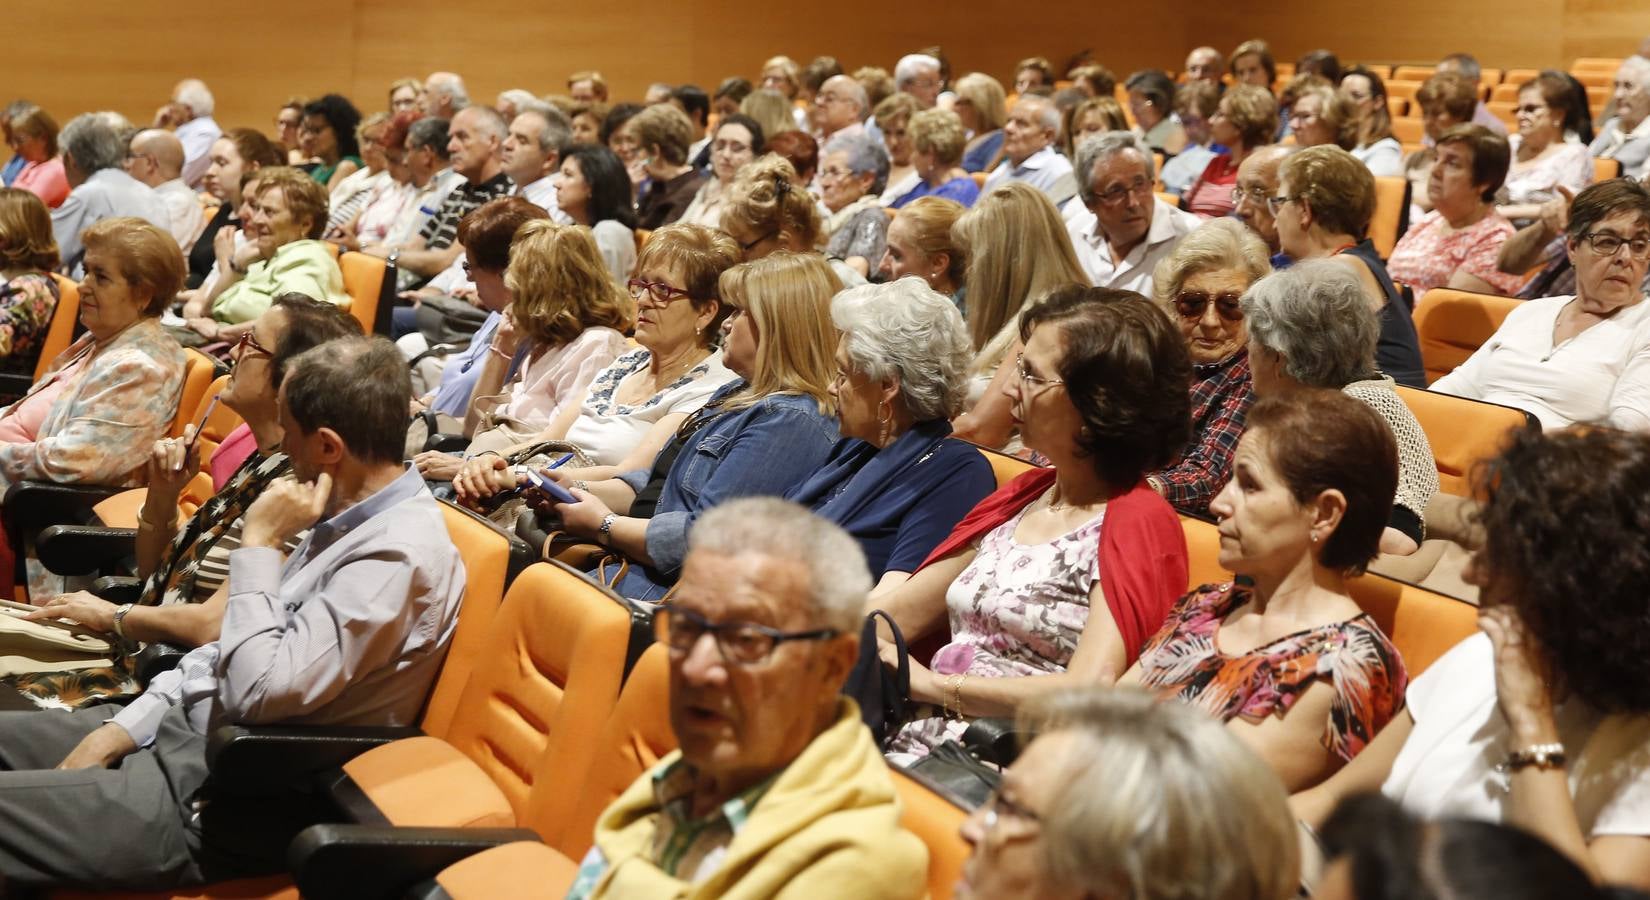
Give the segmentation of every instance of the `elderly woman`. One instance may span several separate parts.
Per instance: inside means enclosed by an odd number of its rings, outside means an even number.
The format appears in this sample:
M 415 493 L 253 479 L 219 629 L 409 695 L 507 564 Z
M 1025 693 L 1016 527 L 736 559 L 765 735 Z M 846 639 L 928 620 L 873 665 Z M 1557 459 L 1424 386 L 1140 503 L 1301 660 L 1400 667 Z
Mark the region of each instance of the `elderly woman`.
M 800 67 L 789 57 L 781 55 L 773 57 L 766 61 L 761 68 L 757 85 L 759 89 L 776 91 L 784 96 L 788 101 L 796 98 L 800 83 Z
M 1404 163 L 1404 174 L 1411 184 L 1411 222 L 1417 222 L 1434 207 L 1428 191 L 1432 169 L 1436 162 L 1436 143 L 1445 131 L 1455 126 L 1471 123 L 1478 103 L 1478 84 L 1456 73 L 1433 74 L 1418 90 L 1415 100 L 1420 106 L 1424 132 L 1428 145 L 1410 154 Z
M 877 269 L 884 279 L 891 280 L 912 276 L 920 278 L 932 289 L 949 297 L 960 312 L 965 306 L 964 276 L 967 266 L 967 256 L 953 240 L 952 227 L 965 210 L 960 203 L 938 197 L 925 197 L 907 204 L 898 211 L 889 225 L 886 251 Z
M 1650 162 L 1650 126 L 1643 126 L 1650 117 L 1650 60 L 1637 56 L 1626 58 L 1617 70 L 1609 107 L 1610 117 L 1602 124 L 1596 137 L 1589 147 L 1589 154 L 1597 159 L 1613 159 L 1620 162 L 1623 176 L 1642 179 Z
M 1397 447 L 1384 421 L 1371 407 L 1335 390 L 1305 390 L 1256 402 L 1237 451 L 1234 476 L 1211 504 L 1221 535 L 1218 563 L 1239 580 L 1201 587 L 1186 595 L 1146 646 L 1135 669 L 1119 680 L 1195 706 L 1223 721 L 1273 768 L 1291 792 L 1317 784 L 1355 757 L 1403 706 L 1407 675 L 1396 648 L 1348 593 L 1346 580 L 1361 573 L 1377 555 L 1397 481 Z
M 302 124 L 299 133 L 299 146 L 305 158 L 314 162 L 308 174 L 330 191 L 362 166 L 356 131 L 362 116 L 347 98 L 337 94 L 327 94 L 304 105 Z
M 1426 535 L 1425 510 L 1439 490 L 1436 462 L 1426 434 L 1392 386 L 1394 382 L 1375 367 L 1378 321 L 1362 284 L 1347 267 L 1333 260 L 1308 260 L 1258 281 L 1240 301 L 1250 335 L 1249 355 L 1255 394 L 1262 397 L 1306 387 L 1340 390 L 1376 409 L 1396 437 L 1398 485 L 1380 542 L 1382 552 L 1404 555 L 1415 552 Z
M 973 446 L 951 438 L 950 418 L 961 410 L 971 347 L 960 315 L 950 301 L 914 277 L 887 284 L 858 287 L 839 294 L 831 302 L 832 320 L 841 334 L 835 354 L 837 373 L 830 389 L 843 437 L 819 471 L 787 496 L 846 529 L 859 542 L 880 591 L 905 581 L 973 506 L 996 488 L 991 466 Z
M 322 187 L 299 171 L 284 166 L 259 170 L 247 231 L 252 241 L 229 255 L 212 289 L 185 304 L 184 313 L 189 328 L 204 342 L 234 342 L 266 310 L 276 295 L 293 292 L 347 306 L 349 301 L 333 249 L 319 239 L 326 222 L 327 197 Z
M 60 260 L 52 230 L 50 214 L 42 200 L 31 192 L 14 188 L 0 188 L 0 372 L 33 375 L 43 342 L 60 298 L 59 286 L 50 273 L 58 267 Z
M 601 144 L 600 135 L 603 123 L 608 114 L 608 106 L 604 103 L 592 101 L 574 107 L 568 114 L 571 130 L 571 139 L 574 144 L 594 145 Z
M 721 274 L 739 261 L 737 245 L 723 233 L 708 228 L 681 223 L 658 230 L 640 254 L 637 277 L 630 281 L 630 293 L 638 307 L 635 340 L 640 347 L 621 356 L 596 376 L 579 407 L 569 407 L 540 434 L 499 454 L 480 454 L 468 460 L 453 484 L 459 499 L 472 504 L 527 481 L 507 466 L 542 441 L 567 441 L 578 447 L 594 464 L 580 471 L 585 480 L 599 480 L 648 467 L 690 414 L 702 408 L 710 395 L 737 377 L 723 365 L 721 350 L 715 347 L 723 322 L 732 311 L 717 300 L 717 282 Z
M 718 227 L 727 196 L 738 172 L 765 152 L 764 133 L 760 125 L 750 117 L 735 113 L 720 119 L 711 135 L 710 156 L 713 177 L 705 181 L 680 219 L 684 223 Z
M 1181 512 L 1207 516 L 1210 499 L 1230 480 L 1233 458 L 1253 396 L 1247 348 L 1248 336 L 1239 300 L 1251 285 L 1272 271 L 1267 246 L 1241 222 L 1226 218 L 1209 221 L 1178 242 L 1172 255 L 1159 264 L 1154 276 L 1156 299 L 1180 326 L 1194 367 L 1190 387 L 1191 439 L 1176 461 L 1147 477 L 1149 485 Z
M 1007 119 L 1006 94 L 1001 83 L 990 75 L 974 72 L 959 78 L 952 87 L 956 97 L 951 110 L 958 115 L 969 138 L 962 157 L 962 168 L 971 173 L 993 171 L 1001 160 L 1004 135 L 1002 128 Z
M 824 223 L 827 255 L 843 260 L 862 276 L 867 275 L 872 264 L 882 257 L 888 220 L 879 197 L 886 183 L 889 161 L 877 141 L 865 133 L 839 135 L 828 143 L 822 156 L 819 177 L 823 204 L 829 214 Z
M 1384 83 L 1378 74 L 1361 65 L 1352 67 L 1345 73 L 1339 87 L 1339 92 L 1351 105 L 1357 129 L 1357 142 L 1350 152 L 1368 167 L 1373 175 L 1380 177 L 1401 175 L 1403 171 L 1401 146 L 1392 133 L 1387 93 Z
M 961 735 L 971 717 L 1010 715 L 1032 698 L 1060 687 L 1112 684 L 1132 663 L 1186 584 L 1184 536 L 1173 509 L 1144 483 L 1144 475 L 1171 462 L 1187 438 L 1189 361 L 1183 340 L 1160 308 L 1133 292 L 1073 286 L 1055 291 L 1019 320 L 1024 351 L 1013 364 L 1018 376 L 1007 387 L 1026 444 L 1050 459 L 1052 466 L 1032 469 L 979 505 L 908 581 L 869 602 L 890 614 L 909 642 L 949 632 L 949 642 L 925 665 L 911 661 L 910 698 L 929 707 L 901 730 L 890 746 L 892 759 L 907 760 Z
M 889 160 L 889 168 L 879 202 L 886 207 L 915 188 L 921 179 L 915 168 L 913 156 L 913 142 L 909 133 L 910 121 L 923 107 L 911 94 L 894 93 L 875 105 L 873 117 L 882 137 L 883 148 Z
M 739 176 L 723 215 L 722 230 L 732 236 L 740 246 L 743 259 L 749 262 L 781 250 L 799 253 L 818 252 L 822 227 L 818 206 L 790 163 L 771 152 L 747 167 Z M 851 288 L 866 283 L 865 275 L 841 258 L 831 257 L 828 262 L 840 283 Z M 813 141 L 798 131 L 780 135 L 781 141 L 797 135 Z
M 1151 149 L 1171 156 L 1179 153 L 1188 143 L 1184 131 L 1173 115 L 1174 83 L 1166 73 L 1157 69 L 1146 69 L 1131 74 L 1125 82 L 1129 108 L 1136 124 L 1135 130 L 1146 142 Z
M 637 224 L 631 201 L 631 183 L 623 162 L 612 150 L 600 145 L 576 143 L 565 151 L 558 174 L 554 175 L 559 208 L 577 224 L 590 229 L 601 256 L 616 286 L 628 279 L 636 264 L 635 228 Z
M 1112 96 L 1088 97 L 1069 109 L 1064 116 L 1061 138 L 1062 150 L 1069 159 L 1075 159 L 1075 149 L 1088 136 L 1108 131 L 1127 130 L 1128 126 L 1122 107 Z
M 234 368 L 219 400 L 244 420 L 254 447 L 207 503 L 179 529 L 178 498 L 203 464 L 190 442 L 192 434 L 155 441 L 147 455 L 147 491 L 138 521 L 135 559 L 144 590 L 127 610 L 84 591 L 56 596 L 29 618 L 65 618 L 100 633 L 123 636 L 128 643 L 164 643 L 193 648 L 217 639 L 227 603 L 231 550 L 239 545 L 245 510 L 273 480 L 293 470 L 281 447 L 283 435 L 277 399 L 286 360 L 332 339 L 360 333 L 360 325 L 336 305 L 288 293 L 278 297 L 233 351 Z M 142 689 L 136 678 L 135 653 L 121 652 L 112 666 L 25 675 L 1 680 L 44 708 L 78 707 Z
M 720 301 L 736 311 L 725 328 L 724 363 L 740 377 L 717 391 L 700 411 L 687 419 L 649 467 L 602 481 L 588 481 L 579 471 L 553 470 L 549 475 L 572 489 L 579 503 L 555 505 L 565 531 L 611 547 L 620 561 L 604 564 L 601 577 L 627 598 L 660 601 L 680 574 L 688 531 L 697 517 L 718 504 L 739 496 L 784 494 L 821 469 L 837 437 L 828 394 L 836 332 L 829 319 L 829 300 L 842 287 L 819 254 L 780 252 L 725 271 L 720 280 Z
M 1181 84 L 1175 91 L 1175 111 L 1187 133 L 1188 143 L 1183 151 L 1163 164 L 1158 177 L 1166 192 L 1181 197 L 1218 154 L 1212 147 L 1211 122 L 1218 110 L 1221 93 L 1214 83 L 1199 79 Z M 1068 157 L 1076 159 L 1076 148 L 1087 134 L 1073 134 L 1071 146 L 1067 149 Z M 1116 127 L 1099 130 L 1127 130 L 1127 124 Z M 1269 128 L 1261 143 L 1270 142 L 1271 136 Z
M 1320 145 L 1302 150 L 1286 158 L 1278 171 L 1279 197 L 1269 199 L 1282 250 L 1295 260 L 1330 259 L 1347 267 L 1360 281 L 1372 307 L 1379 311 L 1380 335 L 1375 358 L 1380 369 L 1400 383 L 1420 389 L 1426 385 L 1418 339 L 1409 310 L 1366 233 L 1376 202 L 1374 177 L 1362 163 L 1339 147 Z
M 1270 143 L 1276 120 L 1276 103 L 1269 91 L 1248 85 L 1237 85 L 1227 90 L 1220 100 L 1215 114 L 1208 124 L 1213 142 L 1227 147 L 1227 152 L 1214 157 L 1183 195 L 1182 209 L 1207 217 L 1229 216 L 1235 205 L 1233 198 L 1239 165 L 1256 149 Z
M 8 128 L 10 148 L 25 162 L 10 184 L 11 187 L 29 191 L 37 196 L 51 208 L 55 209 L 67 199 L 70 189 L 57 145 L 58 125 L 42 108 L 31 105 L 11 117 Z
M 394 80 L 391 85 L 388 96 L 389 105 L 388 110 L 392 116 L 418 110 L 420 96 L 423 92 L 423 84 L 417 78 L 405 77 Z
M 637 227 L 650 230 L 678 221 L 687 210 L 705 179 L 689 162 L 689 151 L 694 139 L 693 122 L 680 109 L 669 103 L 658 103 L 643 109 L 624 126 L 636 143 L 638 150 L 645 160 L 646 186 L 642 189 L 637 206 Z
M 419 189 L 414 186 L 414 170 L 409 161 L 407 138 L 411 126 L 422 118 L 422 113 L 399 113 L 378 131 L 377 146 L 369 155 L 377 154 L 384 161 L 385 177 L 376 184 L 350 217 L 328 230 L 325 238 L 346 250 L 359 250 L 364 246 L 386 243 L 397 220 L 412 202 Z
M 1069 690 L 1036 699 L 1020 716 L 1027 730 L 1037 735 L 1003 774 L 1001 786 L 961 829 L 973 850 L 956 893 L 959 898 L 1172 897 L 1182 900 L 1290 900 L 1298 891 L 1300 866 L 1297 828 L 1280 781 L 1245 743 L 1199 712 L 1179 705 L 1160 705 L 1139 691 Z
M 1575 267 L 1575 295 L 1532 300 L 1519 305 L 1470 359 L 1432 385 L 1436 391 L 1518 407 L 1536 416 L 1547 429 L 1578 423 L 1603 421 L 1621 429 L 1650 430 L 1650 307 L 1641 288 L 1650 262 L 1650 191 L 1630 179 L 1616 179 L 1590 186 L 1574 199 L 1565 233 L 1565 248 Z
M 1350 99 L 1326 84 L 1311 83 L 1295 93 L 1290 112 L 1289 127 L 1297 146 L 1306 147 L 1330 144 L 1349 151 L 1358 146 L 1359 122 Z
M 1428 195 L 1434 210 L 1413 224 L 1395 246 L 1386 264 L 1391 277 L 1415 289 L 1417 303 L 1424 292 L 1436 286 L 1496 294 L 1511 294 L 1517 287 L 1522 276 L 1501 273 L 1496 264 L 1500 250 L 1515 228 L 1493 203 L 1507 173 L 1508 141 L 1483 126 L 1469 124 L 1452 127 L 1441 135 L 1434 148 L 1436 159 L 1428 184 Z
M 1570 79 L 1560 72 L 1547 69 L 1532 80 L 1520 85 L 1516 113 L 1517 133 L 1508 138 L 1512 159 L 1505 177 L 1505 192 L 1496 210 L 1504 218 L 1520 224 L 1539 216 L 1541 203 L 1558 195 L 1561 187 L 1573 194 L 1579 192 L 1593 180 L 1593 166 L 1585 144 L 1566 140 L 1566 126 L 1584 107 L 1584 99 L 1577 100 Z
M 967 137 L 961 120 L 954 112 L 937 108 L 918 112 L 911 117 L 908 132 L 912 147 L 911 158 L 918 180 L 910 190 L 895 199 L 889 206 L 899 210 L 921 197 L 933 197 L 953 200 L 965 207 L 973 205 L 979 195 L 979 187 L 960 163 Z
M 392 180 L 382 140 L 389 127 L 390 119 L 388 114 L 380 112 L 367 116 L 356 129 L 356 138 L 363 164 L 357 171 L 341 179 L 330 190 L 330 207 L 326 232 L 329 236 L 340 232 L 342 226 L 356 215 L 379 187 Z
M 1465 639 L 1410 683 L 1406 706 L 1354 761 L 1326 783 L 1293 799 L 1295 812 L 1307 823 L 1318 827 L 1341 798 L 1376 789 L 1425 819 L 1459 816 L 1522 828 L 1562 851 L 1599 883 L 1650 888 L 1645 851 L 1650 830 L 1638 800 L 1650 787 L 1650 695 L 1640 674 L 1647 652 L 1642 624 L 1650 612 L 1643 586 L 1650 577 L 1650 532 L 1643 527 L 1643 505 L 1624 498 L 1650 482 L 1650 437 L 1594 427 L 1553 433 L 1518 431 L 1478 479 L 1484 541 L 1468 573 L 1481 587 L 1480 633 Z
M 210 147 L 208 155 L 209 163 L 202 180 L 203 189 L 219 201 L 216 214 L 208 220 L 200 236 L 188 252 L 189 273 L 186 280 L 189 288 L 200 288 L 216 265 L 215 238 L 222 229 L 229 228 L 232 235 L 242 227 L 239 211 L 243 204 L 242 187 L 244 174 L 268 167 L 281 166 L 283 162 L 279 149 L 258 131 L 247 128 L 232 128 L 226 130 Z
M 772 139 L 780 134 L 798 130 L 791 103 L 783 94 L 773 90 L 757 90 L 746 96 L 739 104 L 738 112 L 750 118 L 758 124 L 767 138 Z

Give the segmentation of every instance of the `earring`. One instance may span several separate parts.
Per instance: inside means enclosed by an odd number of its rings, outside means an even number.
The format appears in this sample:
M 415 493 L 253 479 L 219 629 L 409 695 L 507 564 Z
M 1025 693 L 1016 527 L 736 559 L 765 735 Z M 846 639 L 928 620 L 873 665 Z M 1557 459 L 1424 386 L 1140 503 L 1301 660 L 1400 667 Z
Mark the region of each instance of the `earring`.
M 879 432 L 879 444 L 887 445 L 891 432 L 891 412 L 886 400 L 879 404 L 878 412 Z

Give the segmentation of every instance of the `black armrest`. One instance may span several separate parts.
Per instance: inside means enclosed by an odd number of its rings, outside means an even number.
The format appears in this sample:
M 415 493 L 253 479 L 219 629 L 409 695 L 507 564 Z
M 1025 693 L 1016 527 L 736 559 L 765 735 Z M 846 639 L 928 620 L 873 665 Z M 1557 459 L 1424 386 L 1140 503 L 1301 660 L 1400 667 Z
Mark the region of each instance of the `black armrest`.
M 64 484 L 33 481 L 20 481 L 9 485 L 0 504 L 0 517 L 14 548 L 22 548 L 24 541 L 32 542 L 43 528 L 56 524 L 85 524 L 92 521 L 92 508 L 99 502 L 126 489 L 117 487 Z
M 134 676 L 140 684 L 147 685 L 157 675 L 175 668 L 189 650 L 175 645 L 162 643 L 152 643 L 145 646 L 134 658 Z
M 409 361 L 409 368 L 414 368 L 421 362 L 427 358 L 437 358 L 444 357 L 465 348 L 469 342 L 462 343 L 439 343 L 429 347 L 424 351 L 418 354 Z
M 142 580 L 135 577 L 113 576 L 104 576 L 93 581 L 89 591 L 102 599 L 115 604 L 136 603 L 140 596 L 143 584 Z
M 962 736 L 962 743 L 979 759 L 1006 768 L 1017 759 L 1027 735 L 1017 729 L 1015 720 L 1011 718 L 980 718 L 972 721 Z
M 296 788 L 313 789 L 319 778 L 373 747 L 422 734 L 417 727 L 327 726 L 248 726 L 233 725 L 216 728 L 209 737 L 206 759 L 214 787 L 224 793 L 242 797 L 280 795 Z
M 70 576 L 105 571 L 121 560 L 134 555 L 136 530 L 84 525 L 51 525 L 39 534 L 35 547 L 36 557 L 49 570 L 60 575 Z
M 520 841 L 540 842 L 540 836 L 528 829 L 402 828 L 377 826 L 323 824 L 311 826 L 300 833 L 288 848 L 288 863 L 299 891 L 306 900 L 386 900 L 403 897 L 411 887 L 433 878 L 450 865 L 490 848 Z

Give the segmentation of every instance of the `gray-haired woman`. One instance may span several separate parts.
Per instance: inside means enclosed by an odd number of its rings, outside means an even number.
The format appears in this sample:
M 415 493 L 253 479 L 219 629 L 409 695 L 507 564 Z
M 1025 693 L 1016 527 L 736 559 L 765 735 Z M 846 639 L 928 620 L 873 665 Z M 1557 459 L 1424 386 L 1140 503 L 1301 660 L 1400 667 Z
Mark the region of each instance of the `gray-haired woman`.
M 1241 309 L 1248 324 L 1251 373 L 1256 396 L 1265 396 L 1299 386 L 1339 389 L 1373 407 L 1389 425 L 1398 443 L 1399 479 L 1393 510 L 1379 548 L 1383 553 L 1405 555 L 1413 553 L 1425 538 L 1425 511 L 1440 487 L 1432 448 L 1415 417 L 1393 389 L 1394 381 L 1376 368 L 1375 354 L 1380 324 L 1356 275 L 1333 260 L 1308 260 L 1257 281 L 1241 299 Z
M 830 214 L 825 223 L 826 256 L 843 260 L 862 276 L 867 275 L 872 265 L 880 260 L 885 248 L 888 218 L 878 199 L 884 189 L 890 163 L 886 153 L 877 141 L 862 133 L 840 135 L 827 143 L 821 157 L 818 177 L 824 203 Z
M 787 496 L 846 528 L 859 541 L 880 588 L 903 582 L 950 532 L 955 524 L 996 486 L 990 465 L 971 445 L 950 437 L 950 420 L 962 409 L 972 344 L 954 303 L 913 276 L 886 284 L 862 286 L 839 293 L 830 304 L 833 322 L 842 334 L 835 353 L 837 373 L 831 387 L 844 439 L 817 473 Z

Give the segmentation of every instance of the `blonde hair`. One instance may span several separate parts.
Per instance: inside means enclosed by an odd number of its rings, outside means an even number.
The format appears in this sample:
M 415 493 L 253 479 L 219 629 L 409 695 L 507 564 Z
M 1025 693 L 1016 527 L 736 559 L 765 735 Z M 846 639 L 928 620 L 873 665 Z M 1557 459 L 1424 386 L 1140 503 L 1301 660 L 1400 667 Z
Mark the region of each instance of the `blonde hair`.
M 1092 896 L 1126 896 L 1154 900 L 1195 897 L 1228 900 L 1288 900 L 1297 894 L 1300 868 L 1298 830 L 1284 787 L 1268 765 L 1216 720 L 1187 704 L 1160 701 L 1139 689 L 1079 690 L 1053 692 L 1031 700 L 1020 716 L 1041 736 L 1067 735 L 1076 745 L 1046 777 L 1061 786 L 1051 807 L 1041 812 L 1044 866 L 1053 881 Z
M 981 133 L 999 130 L 1007 120 L 1006 93 L 1001 83 L 987 74 L 975 72 L 965 75 L 955 83 L 954 90 L 958 98 L 968 101 L 975 109 L 979 116 Z
M 910 118 L 924 108 L 914 96 L 901 92 L 887 96 L 874 106 L 873 117 L 879 127 L 886 127 L 887 124 L 903 118 L 909 123 Z
M 800 85 L 800 68 L 795 61 L 787 56 L 781 55 L 770 58 L 761 66 L 758 85 L 770 69 L 779 68 L 781 74 L 790 85 L 791 93 L 787 95 L 788 99 L 793 97 Z
M 50 214 L 43 201 L 35 194 L 26 190 L 0 187 L 0 265 L 9 269 L 23 268 L 49 272 L 57 267 L 60 261 L 59 250 L 55 240 Z
M 756 121 L 763 131 L 764 139 L 770 139 L 781 132 L 799 130 L 792 112 L 794 106 L 782 93 L 771 89 L 759 89 L 746 96 L 740 103 L 740 113 Z
M 973 368 L 976 373 L 988 372 L 1000 364 L 1018 333 L 1019 314 L 1055 288 L 1073 284 L 1088 284 L 1088 278 L 1078 261 L 1068 233 L 1057 209 L 1042 191 L 1022 182 L 1007 182 L 987 192 L 953 224 L 952 239 L 967 257 L 967 320 L 977 354 Z
M 1233 217 L 1208 220 L 1182 238 L 1171 255 L 1158 264 L 1152 277 L 1157 301 L 1177 322 L 1180 316 L 1173 306 L 1173 300 L 1186 280 L 1194 275 L 1216 270 L 1239 269 L 1244 271 L 1250 285 L 1272 272 L 1268 246 L 1251 230 Z
M 1342 149 L 1349 151 L 1357 146 L 1361 125 L 1349 98 L 1330 87 L 1314 85 L 1299 92 L 1291 109 L 1293 113 L 1300 102 L 1309 97 L 1319 98 L 1319 109 L 1317 114 L 1330 128 L 1335 136 L 1334 143 Z
M 1222 110 L 1240 134 L 1247 150 L 1271 143 L 1272 136 L 1277 126 L 1278 111 L 1276 102 L 1269 90 L 1253 85 L 1241 84 L 1230 87 L 1220 99 L 1217 108 Z
M 911 116 L 907 129 L 913 148 L 923 152 L 932 153 L 938 163 L 954 166 L 959 162 L 966 148 L 967 134 L 958 116 L 951 110 L 935 108 L 920 111 Z
M 509 265 L 503 278 L 512 295 L 511 316 L 522 331 L 536 341 L 556 347 L 570 342 L 587 329 L 604 326 L 623 331 L 629 328 L 634 314 L 629 297 L 619 289 L 609 273 L 589 229 L 574 225 L 560 225 L 544 219 L 524 222 L 512 242 Z
M 310 226 L 304 237 L 313 240 L 319 238 L 324 231 L 328 220 L 329 196 L 324 186 L 301 170 L 287 166 L 272 166 L 256 169 L 257 190 L 252 194 L 254 199 L 271 190 L 279 190 L 294 222 L 308 219 Z M 243 182 L 243 190 L 251 182 Z
M 951 283 L 959 288 L 963 285 L 967 267 L 967 254 L 954 240 L 953 226 L 967 209 L 956 201 L 940 197 L 926 196 L 909 203 L 896 212 L 895 220 L 908 223 L 912 228 L 914 241 L 921 252 L 928 256 L 944 253 L 948 255 L 947 275 Z
M 1121 105 L 1113 96 L 1095 96 L 1083 100 L 1068 111 L 1063 118 L 1062 139 L 1065 155 L 1069 158 L 1075 159 L 1075 147 L 1076 133 L 1084 120 L 1090 113 L 1097 112 L 1104 118 L 1107 131 L 1127 131 L 1129 127 Z
M 822 414 L 833 410 L 828 390 L 835 373 L 835 351 L 838 335 L 830 314 L 831 298 L 843 289 L 840 281 L 822 254 L 778 251 L 763 258 L 736 266 L 721 274 L 719 285 L 722 301 L 749 316 L 757 337 L 756 361 L 747 387 L 723 404 L 726 409 L 744 408 L 774 393 L 788 393 L 814 397 Z
M 396 92 L 403 88 L 410 88 L 414 90 L 415 94 L 423 94 L 423 83 L 418 79 L 411 77 L 403 77 L 392 81 L 388 92 L 388 96 L 392 102 Z
M 731 232 L 730 224 L 758 234 L 777 232 L 781 243 L 796 247 L 810 248 L 819 244 L 821 225 L 816 203 L 807 191 L 795 186 L 796 171 L 789 162 L 770 152 L 740 170 L 731 188 L 722 213 L 722 228 Z

